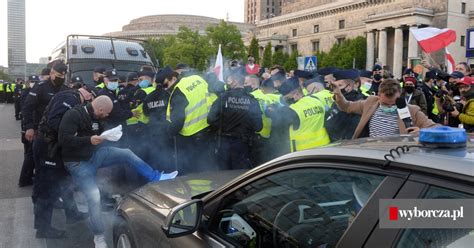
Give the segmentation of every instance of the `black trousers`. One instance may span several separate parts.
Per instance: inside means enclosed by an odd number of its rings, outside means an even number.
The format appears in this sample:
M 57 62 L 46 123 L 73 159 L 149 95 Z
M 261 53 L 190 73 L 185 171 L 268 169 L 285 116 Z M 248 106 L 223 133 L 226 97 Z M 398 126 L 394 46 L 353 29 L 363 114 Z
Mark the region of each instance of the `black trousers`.
M 8 103 L 12 103 L 14 102 L 13 97 L 14 93 L 12 92 L 6 92 L 5 95 L 5 102 Z
M 238 138 L 233 137 L 221 136 L 220 146 L 217 153 L 219 169 L 224 170 L 248 169 L 252 168 L 252 164 L 250 158 L 250 147 L 249 142 L 245 142 Z
M 14 102 L 15 112 L 15 117 L 16 119 L 20 119 L 21 115 L 21 107 L 20 100 L 19 98 L 15 98 Z
M 5 92 L 4 91 L 0 91 L 0 103 L 4 103 L 5 101 Z
M 33 152 L 36 168 L 36 173 L 34 181 L 32 200 L 34 204 L 34 213 L 35 217 L 34 224 L 35 229 L 41 230 L 51 227 L 51 220 L 55 201 L 60 197 L 63 199 L 63 204 L 66 218 L 72 217 L 78 213 L 74 198 L 74 192 L 72 188 L 72 181 L 69 176 L 63 165 L 62 159 L 59 154 L 52 158 L 47 157 L 47 143 L 39 136 L 33 141 Z
M 22 131 L 21 138 L 22 142 L 24 146 L 24 158 L 22 167 L 19 180 L 20 184 L 23 183 L 31 182 L 33 179 L 35 166 L 33 154 L 33 144 L 25 139 L 25 135 Z
M 213 151 L 214 147 L 214 141 L 213 137 L 209 135 L 204 131 L 191 136 L 186 136 L 176 135 L 176 145 L 173 146 L 177 152 L 177 162 L 176 166 L 181 176 L 182 175 L 192 173 L 208 171 L 214 171 L 218 169 L 216 163 L 216 159 L 215 155 Z

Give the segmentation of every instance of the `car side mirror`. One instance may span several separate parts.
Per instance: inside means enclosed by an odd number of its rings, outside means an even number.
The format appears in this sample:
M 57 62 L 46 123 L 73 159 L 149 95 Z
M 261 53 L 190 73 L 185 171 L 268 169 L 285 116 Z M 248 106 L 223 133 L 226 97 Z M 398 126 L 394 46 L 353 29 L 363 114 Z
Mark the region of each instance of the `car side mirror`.
M 166 222 L 162 229 L 165 234 L 168 238 L 174 238 L 184 236 L 195 232 L 198 228 L 200 224 L 202 212 L 203 205 L 202 200 L 198 199 L 188 201 L 178 205 L 172 208 L 166 219 Z

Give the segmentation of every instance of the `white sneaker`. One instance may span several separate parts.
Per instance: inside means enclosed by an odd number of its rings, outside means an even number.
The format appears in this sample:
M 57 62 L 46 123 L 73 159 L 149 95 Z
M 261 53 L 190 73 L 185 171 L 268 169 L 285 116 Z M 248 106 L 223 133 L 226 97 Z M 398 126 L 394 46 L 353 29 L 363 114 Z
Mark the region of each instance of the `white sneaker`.
M 160 181 L 165 180 L 173 179 L 178 175 L 178 171 L 174 171 L 170 173 L 164 173 L 164 170 L 161 174 L 159 181 L 160 179 Z
M 103 234 L 101 235 L 94 235 L 94 238 L 95 248 L 107 248 L 107 245 L 105 240 L 105 236 Z

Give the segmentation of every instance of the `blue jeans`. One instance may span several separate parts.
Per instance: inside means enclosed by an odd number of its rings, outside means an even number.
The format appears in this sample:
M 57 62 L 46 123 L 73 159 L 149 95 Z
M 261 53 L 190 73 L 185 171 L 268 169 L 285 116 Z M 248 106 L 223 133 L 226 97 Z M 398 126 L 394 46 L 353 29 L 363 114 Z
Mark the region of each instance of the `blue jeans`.
M 94 235 L 104 234 L 105 228 L 101 216 L 100 197 L 100 193 L 95 179 L 97 170 L 100 168 L 123 164 L 124 162 L 133 169 L 143 176 L 149 181 L 154 181 L 159 180 L 161 174 L 157 171 L 155 171 L 146 163 L 137 156 L 129 149 L 124 149 L 113 147 L 99 147 L 88 161 L 73 162 L 69 162 L 65 165 L 74 180 L 86 197 L 89 209 L 89 224 Z

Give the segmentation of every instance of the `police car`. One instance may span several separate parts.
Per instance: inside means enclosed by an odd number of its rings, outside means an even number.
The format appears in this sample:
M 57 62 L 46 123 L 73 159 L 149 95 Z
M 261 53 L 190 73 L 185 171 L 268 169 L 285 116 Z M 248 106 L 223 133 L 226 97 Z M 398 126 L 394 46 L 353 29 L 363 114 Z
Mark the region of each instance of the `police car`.
M 459 130 L 441 127 L 428 130 L 422 130 L 419 137 L 403 136 L 354 140 L 330 147 L 291 153 L 249 171 L 218 171 L 185 176 L 170 180 L 147 185 L 127 195 L 117 207 L 113 235 L 115 247 L 352 247 L 470 247 L 474 241 L 474 229 L 385 229 L 379 227 L 379 199 L 472 199 L 474 194 L 474 138 Z

